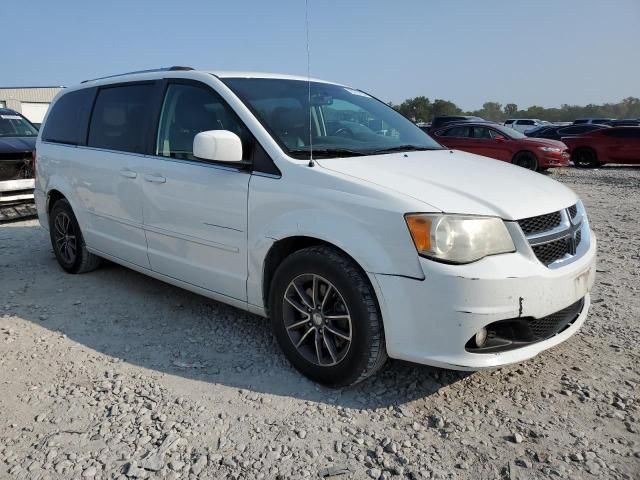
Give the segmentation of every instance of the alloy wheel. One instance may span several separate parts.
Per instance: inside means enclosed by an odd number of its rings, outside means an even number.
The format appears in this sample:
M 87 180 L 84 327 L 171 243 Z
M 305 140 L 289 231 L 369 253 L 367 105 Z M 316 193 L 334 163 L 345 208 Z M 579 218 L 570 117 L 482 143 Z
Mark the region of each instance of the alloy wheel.
M 77 236 L 72 221 L 68 214 L 64 212 L 60 212 L 55 218 L 54 225 L 54 232 L 55 244 L 59 254 L 67 264 L 72 264 L 75 262 L 77 254 Z
M 345 357 L 350 347 L 352 340 L 352 325 L 350 313 L 343 297 L 336 287 L 326 279 L 316 274 L 302 274 L 293 279 L 286 288 L 283 300 L 283 319 L 289 338 L 296 349 L 306 360 L 318 366 L 325 367 L 333 366 L 341 362 Z

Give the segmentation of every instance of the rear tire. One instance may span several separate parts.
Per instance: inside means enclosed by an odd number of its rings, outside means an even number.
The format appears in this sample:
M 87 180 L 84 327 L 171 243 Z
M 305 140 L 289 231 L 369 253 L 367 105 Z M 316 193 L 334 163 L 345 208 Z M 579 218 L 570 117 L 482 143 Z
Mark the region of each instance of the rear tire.
M 274 274 L 269 297 L 270 315 L 274 334 L 286 357 L 297 370 L 312 380 L 331 387 L 341 387 L 355 384 L 370 376 L 382 367 L 387 358 L 382 319 L 373 289 L 364 273 L 351 259 L 336 249 L 325 246 L 314 246 L 295 252 L 284 260 Z
M 61 199 L 56 202 L 51 210 L 49 217 L 49 229 L 51 242 L 54 252 L 59 264 L 66 272 L 75 274 L 88 272 L 97 269 L 101 262 L 101 258 L 93 254 L 88 251 L 77 220 L 69 203 L 66 199 Z
M 514 158 L 512 163 L 521 167 L 534 171 L 538 171 L 538 163 L 537 159 L 533 153 L 529 152 L 519 152 Z
M 574 151 L 572 155 L 572 160 L 574 164 L 577 168 L 594 168 L 600 165 L 598 161 L 596 152 L 590 148 L 581 148 Z

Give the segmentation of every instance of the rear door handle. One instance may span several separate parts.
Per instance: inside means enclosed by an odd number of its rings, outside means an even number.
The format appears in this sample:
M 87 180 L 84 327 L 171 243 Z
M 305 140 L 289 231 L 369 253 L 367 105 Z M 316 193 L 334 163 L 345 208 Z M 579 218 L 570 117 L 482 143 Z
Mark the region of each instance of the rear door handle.
M 159 175 L 144 175 L 144 180 L 148 182 L 157 183 L 166 183 L 166 178 Z
M 127 169 L 122 169 L 124 170 L 120 170 L 120 175 L 126 178 L 130 178 L 133 179 L 137 178 L 137 173 L 134 171 Z

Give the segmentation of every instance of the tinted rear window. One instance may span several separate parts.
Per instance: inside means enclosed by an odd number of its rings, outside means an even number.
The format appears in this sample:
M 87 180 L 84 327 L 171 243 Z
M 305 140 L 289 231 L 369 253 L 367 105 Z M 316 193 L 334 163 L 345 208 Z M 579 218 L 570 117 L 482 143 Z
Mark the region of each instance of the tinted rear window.
M 45 123 L 42 135 L 43 141 L 76 145 L 83 145 L 86 139 L 87 125 L 94 93 L 94 89 L 84 89 L 67 93 L 60 97 L 53 105 Z
M 148 123 L 148 115 L 151 109 L 151 101 L 154 84 L 137 84 L 104 88 L 99 90 L 90 124 L 88 146 L 126 152 L 140 153 L 144 152 L 147 139 L 146 134 L 146 127 Z

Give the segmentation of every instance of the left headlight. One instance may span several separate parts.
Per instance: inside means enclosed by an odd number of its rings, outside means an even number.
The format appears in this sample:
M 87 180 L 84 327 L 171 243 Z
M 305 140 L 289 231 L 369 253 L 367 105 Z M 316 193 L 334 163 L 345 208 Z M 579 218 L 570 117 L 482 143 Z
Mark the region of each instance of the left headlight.
M 502 219 L 494 217 L 434 214 L 406 214 L 405 219 L 414 243 L 419 254 L 435 260 L 451 263 L 471 263 L 487 256 L 502 253 L 515 252 L 515 247 L 513 241 Z

